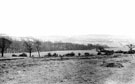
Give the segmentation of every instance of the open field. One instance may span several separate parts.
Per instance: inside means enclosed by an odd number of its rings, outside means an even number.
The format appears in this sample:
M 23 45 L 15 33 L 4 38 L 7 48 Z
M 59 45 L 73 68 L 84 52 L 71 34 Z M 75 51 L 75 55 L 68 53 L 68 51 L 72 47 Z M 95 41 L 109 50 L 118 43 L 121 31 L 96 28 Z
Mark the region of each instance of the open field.
M 54 60 L 50 58 L 28 58 L 22 59 L 10 60 L 0 61 L 0 84 L 133 84 L 135 83 L 134 80 L 135 75 L 133 74 L 135 73 L 134 70 L 135 62 L 134 55 L 130 56 L 131 55 L 122 55 L 124 56 L 114 57 L 113 58 L 108 56 L 100 58 L 94 58 L 80 59 L 74 58 L 60 60 L 59 58 L 53 58 L 57 60 Z M 120 63 L 125 67 L 107 67 L 103 65 L 110 62 L 115 63 Z

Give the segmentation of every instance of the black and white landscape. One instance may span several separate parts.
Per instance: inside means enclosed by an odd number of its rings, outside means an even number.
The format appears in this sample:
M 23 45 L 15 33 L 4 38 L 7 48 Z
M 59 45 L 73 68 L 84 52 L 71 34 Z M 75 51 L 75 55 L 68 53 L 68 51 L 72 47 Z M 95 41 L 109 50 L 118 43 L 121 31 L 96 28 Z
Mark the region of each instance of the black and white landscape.
M 0 84 L 135 84 L 135 10 L 135 0 L 0 0 Z

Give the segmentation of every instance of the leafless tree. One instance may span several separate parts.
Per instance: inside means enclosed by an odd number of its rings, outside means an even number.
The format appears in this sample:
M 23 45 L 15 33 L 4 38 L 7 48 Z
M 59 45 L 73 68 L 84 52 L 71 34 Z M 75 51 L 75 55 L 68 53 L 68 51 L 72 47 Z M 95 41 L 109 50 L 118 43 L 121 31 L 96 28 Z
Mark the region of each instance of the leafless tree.
M 9 49 L 11 42 L 12 44 L 12 41 L 4 37 L 0 37 L 0 50 L 2 58 L 4 55 L 4 53 L 7 49 L 8 47 Z
M 36 49 L 38 53 L 39 58 L 40 57 L 40 53 L 41 45 L 41 41 L 37 40 L 35 40 L 34 43 Z
M 33 48 L 33 44 L 34 46 L 33 41 L 29 40 L 26 41 L 25 39 L 24 44 L 25 48 L 28 53 L 29 53 L 29 57 L 31 57 L 31 55 Z
M 133 48 L 135 48 L 135 45 L 131 44 L 130 44 L 128 45 L 127 45 L 129 49 L 129 51 L 133 51 Z

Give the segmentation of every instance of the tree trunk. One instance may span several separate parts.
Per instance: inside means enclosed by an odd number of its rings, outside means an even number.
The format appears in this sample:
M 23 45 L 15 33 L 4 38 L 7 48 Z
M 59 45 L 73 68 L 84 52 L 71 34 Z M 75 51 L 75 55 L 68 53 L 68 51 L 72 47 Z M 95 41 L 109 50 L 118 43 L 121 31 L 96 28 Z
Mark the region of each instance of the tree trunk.
M 131 51 L 134 49 L 130 48 L 130 52 Z
M 4 57 L 4 50 L 2 49 L 1 53 L 1 57 Z
M 2 51 L 1 53 L 1 57 L 4 57 L 4 53 Z
M 31 50 L 29 53 L 29 57 L 31 57 Z
M 40 51 L 38 51 L 38 54 L 40 58 Z

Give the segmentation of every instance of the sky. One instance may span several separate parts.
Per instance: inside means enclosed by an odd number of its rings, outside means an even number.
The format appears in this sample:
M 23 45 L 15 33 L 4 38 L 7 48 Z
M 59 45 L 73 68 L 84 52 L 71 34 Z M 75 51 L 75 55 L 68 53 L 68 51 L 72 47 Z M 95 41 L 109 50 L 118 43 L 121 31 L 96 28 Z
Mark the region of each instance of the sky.
M 54 35 L 63 36 L 84 35 L 93 34 L 99 34 L 120 35 L 124 35 L 130 37 L 135 38 L 135 0 L 0 0 L 0 32 L 1 34 L 5 34 L 13 36 L 50 36 Z

